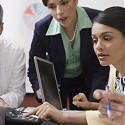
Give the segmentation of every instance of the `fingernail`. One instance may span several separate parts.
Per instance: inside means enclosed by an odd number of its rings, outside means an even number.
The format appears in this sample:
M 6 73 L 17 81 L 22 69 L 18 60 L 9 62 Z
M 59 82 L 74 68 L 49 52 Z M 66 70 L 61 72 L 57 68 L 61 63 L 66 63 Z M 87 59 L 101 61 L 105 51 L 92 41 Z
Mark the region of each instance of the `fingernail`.
M 121 116 L 122 113 L 117 111 L 115 114 L 117 115 L 115 116 Z
M 123 111 L 124 109 L 124 107 L 122 106 L 118 106 L 118 108 L 116 108 L 120 111 Z
M 100 98 L 100 94 L 98 93 L 96 93 L 95 96 L 98 100 Z

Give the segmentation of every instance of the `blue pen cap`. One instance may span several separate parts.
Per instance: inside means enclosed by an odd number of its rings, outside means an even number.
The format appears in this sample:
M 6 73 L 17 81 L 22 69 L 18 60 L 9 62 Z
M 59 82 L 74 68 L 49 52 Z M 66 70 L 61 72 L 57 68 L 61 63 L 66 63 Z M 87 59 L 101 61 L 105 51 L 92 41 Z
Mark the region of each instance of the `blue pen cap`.
M 105 87 L 105 91 L 108 92 L 109 92 L 109 86 L 107 84 Z
M 57 84 L 58 88 L 60 88 L 61 84 L 57 83 L 59 84 Z
M 106 103 L 107 110 L 110 110 L 111 112 L 111 105 L 109 101 Z

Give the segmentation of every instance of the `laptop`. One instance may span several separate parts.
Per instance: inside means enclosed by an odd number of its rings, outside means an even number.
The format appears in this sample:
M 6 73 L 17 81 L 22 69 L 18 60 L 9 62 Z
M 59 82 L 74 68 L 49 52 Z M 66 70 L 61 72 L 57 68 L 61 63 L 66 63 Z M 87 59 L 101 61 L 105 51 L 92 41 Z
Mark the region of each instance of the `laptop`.
M 62 106 L 61 100 L 57 85 L 57 81 L 55 72 L 53 63 L 44 59 L 40 58 L 36 56 L 35 55 L 34 59 L 36 70 L 37 75 L 40 88 L 42 96 L 42 101 L 44 102 L 48 102 L 54 106 L 58 109 L 61 110 L 63 109 Z

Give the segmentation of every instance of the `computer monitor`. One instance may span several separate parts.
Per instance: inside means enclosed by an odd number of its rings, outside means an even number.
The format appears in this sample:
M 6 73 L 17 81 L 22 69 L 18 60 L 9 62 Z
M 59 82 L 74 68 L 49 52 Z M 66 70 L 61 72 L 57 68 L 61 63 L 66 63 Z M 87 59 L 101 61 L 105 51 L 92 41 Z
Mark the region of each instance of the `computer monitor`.
M 57 81 L 55 72 L 53 63 L 44 59 L 40 58 L 35 56 L 34 58 L 36 70 L 37 75 L 40 88 L 42 96 L 42 101 L 44 102 L 48 102 L 57 108 L 61 110 L 63 109 L 62 106 L 61 100 L 57 85 Z

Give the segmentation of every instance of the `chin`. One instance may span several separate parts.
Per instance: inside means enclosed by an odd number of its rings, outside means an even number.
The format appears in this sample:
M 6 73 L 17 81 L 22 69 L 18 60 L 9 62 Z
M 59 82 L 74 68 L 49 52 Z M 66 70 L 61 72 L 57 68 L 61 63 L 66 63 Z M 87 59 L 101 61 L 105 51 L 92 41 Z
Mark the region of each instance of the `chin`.
M 100 62 L 100 65 L 104 66 L 108 66 L 109 64 L 110 63 Z

